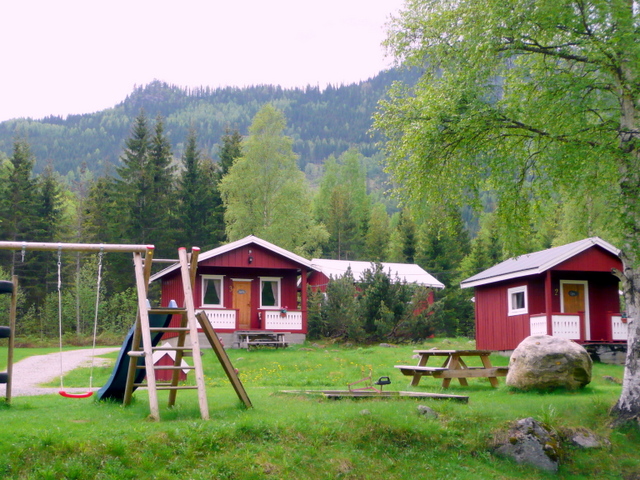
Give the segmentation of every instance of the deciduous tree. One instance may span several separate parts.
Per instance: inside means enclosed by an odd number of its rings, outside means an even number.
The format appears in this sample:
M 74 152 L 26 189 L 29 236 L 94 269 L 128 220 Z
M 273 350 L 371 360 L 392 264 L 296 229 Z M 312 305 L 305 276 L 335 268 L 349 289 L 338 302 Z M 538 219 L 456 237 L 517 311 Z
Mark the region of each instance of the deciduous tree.
M 296 156 L 292 149 L 292 140 L 284 135 L 285 121 L 284 115 L 268 103 L 254 117 L 243 151 L 243 156 L 236 160 L 225 177 L 220 181 L 220 188 L 226 209 L 225 214 L 226 231 L 229 240 L 236 240 L 250 234 L 256 235 L 281 247 L 307 255 L 314 251 L 328 237 L 324 227 L 314 222 L 311 213 L 311 201 L 308 187 L 303 174 L 296 165 Z
M 508 254 L 522 253 L 525 238 L 530 234 L 530 218 L 538 203 L 543 202 L 550 193 L 597 188 L 608 206 L 610 218 L 620 228 L 610 239 L 620 247 L 624 268 L 619 274 L 630 319 L 628 347 L 622 393 L 612 412 L 620 422 L 640 418 L 640 190 L 640 45 L 637 33 L 640 26 L 640 6 L 636 0 L 541 0 L 533 2 L 528 0 L 407 0 L 404 10 L 390 24 L 387 43 L 390 53 L 402 64 L 423 68 L 425 73 L 415 87 L 395 86 L 376 117 L 376 126 L 385 133 L 389 167 L 403 193 L 417 202 L 462 204 L 473 201 L 481 190 L 493 190 L 498 200 L 498 214 L 511 233 L 505 247 Z

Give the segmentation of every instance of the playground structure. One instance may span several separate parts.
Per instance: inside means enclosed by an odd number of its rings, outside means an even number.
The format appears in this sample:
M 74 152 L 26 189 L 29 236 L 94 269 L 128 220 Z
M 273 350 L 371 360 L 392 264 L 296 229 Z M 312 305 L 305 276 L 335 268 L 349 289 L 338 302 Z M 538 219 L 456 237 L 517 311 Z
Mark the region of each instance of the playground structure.
M 14 342 L 15 336 L 16 309 L 17 291 L 17 277 L 13 276 L 11 281 L 0 281 L 0 294 L 11 294 L 9 317 L 9 326 L 0 326 L 0 338 L 8 338 L 7 369 L 5 372 L 0 372 L 0 384 L 6 384 L 5 401 L 8 405 L 11 401 L 12 379 Z
M 153 261 L 154 245 L 148 245 L 16 242 L 0 242 L 0 249 L 28 251 L 57 251 L 59 256 L 61 252 L 66 251 L 106 253 L 111 252 L 132 253 L 133 259 L 138 306 L 135 324 L 126 338 L 110 379 L 99 393 L 99 398 L 109 398 L 121 400 L 125 406 L 131 402 L 134 389 L 145 386 L 149 396 L 150 419 L 159 420 L 158 390 L 169 390 L 169 406 L 175 405 L 177 390 L 196 389 L 202 419 L 209 419 L 209 414 L 198 334 L 198 326 L 202 329 L 213 348 L 240 400 L 248 407 L 252 406 L 240 380 L 205 314 L 196 315 L 193 300 L 193 288 L 199 248 L 194 246 L 190 254 L 183 248 L 178 249 L 180 269 L 185 296 L 184 307 L 150 308 L 147 300 L 148 286 Z M 188 353 L 192 354 L 196 386 L 177 385 L 182 358 Z M 154 367 L 153 352 L 169 349 L 176 351 L 174 366 Z M 178 332 L 178 341 L 176 347 L 156 346 L 163 332 Z M 171 382 L 157 383 L 155 372 L 156 368 L 174 370 Z M 169 320 L 174 314 L 181 317 L 180 327 L 168 327 Z M 190 337 L 190 346 L 184 344 L 188 333 Z M 11 376 L 9 372 L 6 378 L 10 381 Z M 9 397 L 10 387 L 8 383 L 7 390 Z M 126 370 L 126 380 L 122 372 Z M 141 382 L 146 376 L 146 383 Z

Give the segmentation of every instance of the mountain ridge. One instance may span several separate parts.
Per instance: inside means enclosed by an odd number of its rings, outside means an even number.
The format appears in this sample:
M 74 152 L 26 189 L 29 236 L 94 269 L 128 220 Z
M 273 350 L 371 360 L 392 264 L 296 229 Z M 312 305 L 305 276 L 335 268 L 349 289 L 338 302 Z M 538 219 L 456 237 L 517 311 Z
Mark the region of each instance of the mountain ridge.
M 310 163 L 319 164 L 331 155 L 338 156 L 349 148 L 356 147 L 367 157 L 377 154 L 376 139 L 370 136 L 371 117 L 379 102 L 393 81 L 413 82 L 419 77 L 416 71 L 389 69 L 361 82 L 338 86 L 328 85 L 322 89 L 316 86 L 289 88 L 271 85 L 258 85 L 247 87 L 178 87 L 159 80 L 137 87 L 121 102 L 112 107 L 93 113 L 45 117 L 41 119 L 12 119 L 0 123 L 0 156 L 10 156 L 15 138 L 26 138 L 37 161 L 34 172 L 41 172 L 47 164 L 64 176 L 84 168 L 99 174 L 112 170 L 118 163 L 125 139 L 129 136 L 134 117 L 143 109 L 152 122 L 158 114 L 163 117 L 167 135 L 172 145 L 174 156 L 180 157 L 189 128 L 193 127 L 196 131 L 199 145 L 205 154 L 215 159 L 219 141 L 226 128 L 236 129 L 244 136 L 253 117 L 263 104 L 270 102 L 283 111 L 287 119 L 287 134 L 293 138 L 295 151 L 299 156 L 299 165 L 302 170 Z

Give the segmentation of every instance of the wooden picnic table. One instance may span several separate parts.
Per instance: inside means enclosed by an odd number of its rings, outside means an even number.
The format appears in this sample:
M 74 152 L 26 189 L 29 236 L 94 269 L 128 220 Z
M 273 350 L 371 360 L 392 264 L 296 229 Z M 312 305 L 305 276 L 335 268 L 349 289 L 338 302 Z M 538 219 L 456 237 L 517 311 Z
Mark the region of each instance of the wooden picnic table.
M 497 376 L 507 376 L 508 367 L 493 367 L 489 358 L 491 351 L 487 350 L 413 350 L 420 358 L 417 366 L 395 365 L 405 376 L 412 376 L 411 386 L 417 386 L 423 375 L 431 376 L 442 380 L 442 388 L 449 388 L 452 378 L 457 378 L 461 386 L 468 386 L 467 378 L 487 377 L 493 387 L 499 387 Z M 479 357 L 482 367 L 473 366 L 469 367 L 462 357 Z M 440 367 L 426 366 L 431 357 L 444 357 L 444 361 Z
M 239 341 L 240 347 L 249 350 L 251 346 L 257 347 L 258 346 L 269 346 L 277 348 L 281 347 L 283 348 L 289 346 L 285 339 L 286 335 L 286 332 L 258 331 L 236 331 Z

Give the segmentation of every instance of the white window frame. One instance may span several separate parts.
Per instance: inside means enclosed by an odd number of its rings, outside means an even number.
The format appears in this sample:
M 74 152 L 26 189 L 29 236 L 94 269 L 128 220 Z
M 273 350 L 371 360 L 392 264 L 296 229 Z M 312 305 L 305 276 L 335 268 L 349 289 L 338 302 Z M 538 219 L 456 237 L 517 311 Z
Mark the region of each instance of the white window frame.
M 224 275 L 201 275 L 201 307 L 218 308 L 224 308 Z M 206 280 L 220 280 L 220 289 L 219 295 L 220 304 L 208 304 L 204 303 L 205 288 L 204 287 Z
M 528 300 L 527 285 L 517 287 L 509 288 L 507 291 L 508 316 L 513 316 L 520 315 L 528 313 Z M 524 308 L 514 308 L 513 301 L 514 295 L 519 293 L 523 293 L 524 297 Z
M 259 277 L 260 281 L 259 291 L 260 305 L 260 309 L 266 309 L 264 310 L 275 309 L 280 309 L 281 307 L 282 296 L 281 283 L 282 277 Z M 262 303 L 262 293 L 264 285 L 264 282 L 277 282 L 277 294 L 278 292 L 277 298 L 276 305 L 271 306 L 271 305 L 265 307 Z

